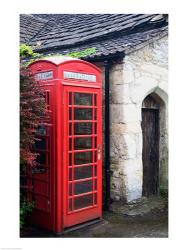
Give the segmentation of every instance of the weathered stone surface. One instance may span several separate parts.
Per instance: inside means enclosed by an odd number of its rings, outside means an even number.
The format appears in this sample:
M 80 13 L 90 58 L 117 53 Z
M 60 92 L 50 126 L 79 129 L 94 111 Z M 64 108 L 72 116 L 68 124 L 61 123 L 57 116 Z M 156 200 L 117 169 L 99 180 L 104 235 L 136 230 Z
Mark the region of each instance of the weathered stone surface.
M 132 200 L 140 198 L 142 194 L 142 162 L 141 158 L 136 158 L 134 159 L 130 159 L 122 161 L 119 162 L 119 168 L 122 173 L 123 173 L 125 186 L 125 197 L 127 201 L 128 202 L 132 201 Z
M 126 124 L 113 123 L 112 125 L 111 123 L 111 128 L 110 129 L 112 134 L 122 134 L 126 133 L 126 128 L 127 130 L 126 125 Z
M 142 196 L 143 166 L 142 168 L 142 146 L 141 113 L 142 102 L 146 96 L 154 92 L 160 97 L 160 124 L 160 182 L 163 187 L 167 187 L 167 157 L 167 112 L 165 112 L 167 108 L 167 79 L 168 75 L 167 64 L 167 36 L 143 48 L 125 56 L 123 63 L 112 67 L 111 72 L 111 94 L 110 115 L 111 143 L 110 147 L 111 151 L 111 167 L 112 171 L 111 182 L 111 195 L 114 200 L 124 199 L 128 202 L 138 199 Z
M 110 105 L 111 109 L 111 122 L 118 123 L 125 123 L 139 121 L 141 120 L 141 110 L 140 110 L 135 106 L 137 105 L 131 104 L 126 104 L 128 105 L 120 104 L 122 105 L 116 104 L 112 104 Z
M 120 85 L 112 84 L 111 87 L 111 99 L 113 104 L 126 104 L 131 103 L 130 95 L 129 90 L 129 85 L 127 84 Z
M 134 71 L 130 69 L 124 69 L 123 74 L 124 83 L 126 83 L 126 84 L 134 81 L 135 76 L 134 75 Z
M 110 80 L 111 84 L 123 84 L 124 82 L 123 74 L 123 70 L 117 70 L 110 72 Z
M 152 64 L 142 64 L 141 66 L 141 70 L 149 73 L 154 74 L 160 75 L 167 78 L 168 72 L 168 70 L 160 66 Z
M 156 79 L 149 77 L 145 76 L 141 76 L 135 80 L 134 84 L 130 84 L 130 96 L 134 104 L 135 103 L 142 103 L 143 99 L 149 94 L 150 90 L 153 90 L 158 87 L 158 81 Z
M 134 134 L 141 133 L 141 126 L 139 121 L 135 122 L 129 122 L 125 124 L 116 123 L 112 123 L 111 126 L 111 133 L 114 134 L 134 133 Z
M 112 135 L 111 138 L 111 156 L 114 157 L 116 156 L 122 159 L 132 159 L 136 157 L 136 149 L 137 151 L 135 138 L 133 135 L 127 134 L 123 134 L 121 135 Z

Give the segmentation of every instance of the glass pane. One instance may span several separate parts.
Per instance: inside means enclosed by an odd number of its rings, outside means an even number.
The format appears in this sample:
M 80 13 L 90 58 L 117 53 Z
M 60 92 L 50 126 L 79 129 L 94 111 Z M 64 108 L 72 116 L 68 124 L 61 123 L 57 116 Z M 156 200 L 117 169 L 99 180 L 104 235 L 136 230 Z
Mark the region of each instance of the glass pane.
M 74 143 L 74 148 L 75 150 L 88 149 L 92 148 L 92 138 L 90 137 L 86 138 L 75 138 Z
M 97 106 L 97 97 L 95 93 L 94 96 L 94 106 Z
M 91 106 L 92 104 L 92 94 L 82 93 L 74 93 L 74 105 L 80 105 Z
M 94 109 L 94 120 L 97 120 L 97 109 Z
M 74 120 L 92 120 L 92 109 L 90 108 L 75 108 L 74 111 Z
M 97 179 L 94 179 L 94 186 L 93 184 L 94 190 L 97 190 Z
M 75 123 L 74 126 L 74 134 L 77 135 L 83 135 L 92 134 L 92 123 Z
M 80 167 L 74 168 L 74 178 L 75 180 L 87 178 L 92 177 L 92 166 L 83 166 L 85 167 Z
M 69 157 L 69 164 L 67 165 L 72 166 L 72 154 L 70 152 Z
M 95 123 L 94 126 L 94 134 L 97 134 L 97 123 Z
M 46 163 L 46 153 L 44 152 L 40 152 L 38 156 L 36 157 L 36 161 L 37 163 L 45 165 Z
M 69 211 L 72 211 L 72 199 L 69 199 Z
M 94 142 L 94 148 L 97 148 L 97 137 L 95 137 L 93 138 Z
M 72 168 L 69 168 L 69 181 L 73 180 L 72 179 Z
M 74 163 L 75 165 L 84 164 L 91 163 L 92 161 L 92 153 L 90 152 L 82 152 L 78 153 L 75 153 L 74 156 Z
M 46 126 L 42 125 L 39 125 L 36 131 L 36 135 L 46 135 Z
M 69 95 L 69 105 L 73 104 L 72 103 L 72 92 L 70 92 Z
M 69 108 L 69 120 L 72 120 L 72 108 Z
M 35 142 L 33 146 L 33 149 L 36 150 L 40 149 L 41 150 L 46 150 L 46 138 L 38 138 Z
M 69 123 L 69 135 L 72 135 L 72 123 Z
M 91 193 L 90 195 L 82 196 L 83 197 L 78 197 L 74 199 L 74 207 L 75 211 L 76 209 L 80 209 L 86 207 L 91 206 L 93 205 L 93 201 L 92 197 L 93 197 Z
M 97 161 L 97 152 L 95 151 L 93 151 L 93 157 L 95 164 Z
M 96 206 L 97 202 L 97 193 L 95 193 L 94 196 L 94 203 Z
M 73 195 L 72 194 L 72 183 L 69 183 L 69 196 Z
M 94 168 L 94 172 L 93 176 L 97 176 L 97 166 L 93 166 Z
M 90 181 L 78 182 L 80 183 L 74 183 L 74 194 L 76 195 L 84 193 L 91 192 L 92 190 L 92 180 L 88 180 Z
M 69 138 L 69 149 L 71 152 L 72 148 L 72 138 Z

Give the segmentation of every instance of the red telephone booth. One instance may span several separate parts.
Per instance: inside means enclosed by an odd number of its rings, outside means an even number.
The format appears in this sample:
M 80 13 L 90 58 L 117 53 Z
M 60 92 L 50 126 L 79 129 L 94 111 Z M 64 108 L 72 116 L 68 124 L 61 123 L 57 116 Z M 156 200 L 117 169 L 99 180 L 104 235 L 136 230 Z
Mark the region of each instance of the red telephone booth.
M 82 60 L 66 58 L 50 58 L 52 59 L 39 60 L 30 64 L 29 67 L 42 87 L 46 92 L 46 100 L 50 113 L 49 126 L 44 125 L 40 125 L 37 131 L 37 136 L 41 139 L 34 145 L 35 151 L 40 154 L 37 157 L 37 166 L 33 168 L 30 177 L 30 182 L 33 188 L 28 195 L 32 195 L 35 205 L 31 219 L 34 224 L 58 233 L 71 226 L 102 217 L 102 103 L 101 88 L 102 82 L 100 70 L 96 66 Z

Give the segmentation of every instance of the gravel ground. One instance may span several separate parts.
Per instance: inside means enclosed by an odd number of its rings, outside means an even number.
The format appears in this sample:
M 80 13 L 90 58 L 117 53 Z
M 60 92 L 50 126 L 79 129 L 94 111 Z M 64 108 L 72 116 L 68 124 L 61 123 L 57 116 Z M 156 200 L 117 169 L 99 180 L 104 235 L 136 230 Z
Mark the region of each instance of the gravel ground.
M 114 238 L 118 237 L 131 238 L 164 238 L 168 237 L 168 211 L 167 200 L 159 197 L 155 197 L 147 199 L 143 198 L 135 203 L 127 204 L 129 205 L 118 202 L 111 205 L 111 211 L 107 212 L 103 212 L 103 220 L 95 224 L 74 231 L 66 232 L 62 234 L 57 236 L 52 233 L 41 230 L 34 227 L 28 227 L 21 233 L 21 237 L 54 237 L 71 238 L 69 237 L 80 238 L 96 237 L 103 238 Z

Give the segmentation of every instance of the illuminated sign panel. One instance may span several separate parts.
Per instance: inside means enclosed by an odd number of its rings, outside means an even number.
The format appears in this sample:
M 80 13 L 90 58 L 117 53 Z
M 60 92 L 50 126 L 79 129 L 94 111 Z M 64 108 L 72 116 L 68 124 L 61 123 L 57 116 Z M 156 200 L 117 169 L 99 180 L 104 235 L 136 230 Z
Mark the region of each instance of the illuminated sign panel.
M 63 72 L 64 76 L 64 79 L 74 79 L 88 81 L 92 82 L 96 82 L 96 77 L 95 75 L 87 74 L 80 73 L 74 72 L 65 71 Z
M 53 72 L 51 71 L 47 71 L 49 72 L 41 72 L 36 74 L 35 77 L 36 80 L 46 80 L 54 78 L 53 77 Z

